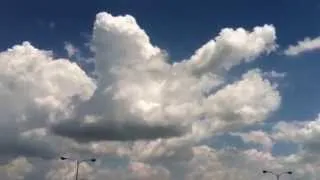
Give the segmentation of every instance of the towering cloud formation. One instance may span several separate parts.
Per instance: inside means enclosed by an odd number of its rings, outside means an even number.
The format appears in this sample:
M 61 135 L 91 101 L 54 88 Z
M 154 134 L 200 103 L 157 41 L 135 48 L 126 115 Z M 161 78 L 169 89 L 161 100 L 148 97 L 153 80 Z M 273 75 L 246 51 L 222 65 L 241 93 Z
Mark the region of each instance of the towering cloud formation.
M 163 138 L 179 136 L 190 133 L 199 133 L 209 135 L 215 130 L 219 129 L 226 125 L 231 125 L 251 124 L 262 120 L 279 106 L 280 98 L 277 92 L 270 83 L 262 78 L 260 71 L 254 70 L 243 76 L 242 80 L 221 89 L 216 88 L 224 82 L 218 71 L 222 69 L 228 70 L 242 61 L 249 62 L 264 53 L 268 53 L 275 49 L 275 31 L 273 26 L 268 25 L 257 27 L 251 32 L 240 28 L 236 30 L 230 29 L 223 29 L 219 36 L 202 47 L 188 60 L 173 64 L 169 64 L 164 53 L 157 47 L 151 44 L 148 36 L 138 25 L 135 19 L 128 15 L 115 17 L 107 13 L 99 13 L 94 25 L 93 40 L 93 48 L 95 52 L 96 70 L 99 77 L 97 81 L 97 88 L 90 100 L 79 107 L 77 113 L 71 122 L 60 124 L 53 127 L 55 133 L 82 141 L 99 140 L 130 140 Z M 258 98 L 260 103 L 256 104 Z M 216 89 L 217 93 L 213 93 Z

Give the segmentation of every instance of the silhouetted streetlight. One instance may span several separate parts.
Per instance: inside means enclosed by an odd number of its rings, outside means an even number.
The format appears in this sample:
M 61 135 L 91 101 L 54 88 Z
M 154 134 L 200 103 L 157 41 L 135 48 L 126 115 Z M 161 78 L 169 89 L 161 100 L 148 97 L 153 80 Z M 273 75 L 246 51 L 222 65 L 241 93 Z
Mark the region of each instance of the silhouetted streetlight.
M 291 171 L 287 171 L 279 173 L 275 173 L 271 171 L 265 170 L 263 170 L 262 173 L 264 174 L 268 174 L 268 173 L 273 175 L 276 176 L 277 180 L 279 180 L 281 175 L 287 174 L 290 175 L 294 173 Z
M 94 158 L 86 159 L 76 160 L 78 159 L 73 159 L 65 157 L 64 158 L 63 156 L 59 158 L 62 160 L 67 160 L 74 161 L 76 163 L 76 167 L 75 180 L 79 180 L 78 179 L 79 165 L 83 162 L 94 162 L 97 160 Z

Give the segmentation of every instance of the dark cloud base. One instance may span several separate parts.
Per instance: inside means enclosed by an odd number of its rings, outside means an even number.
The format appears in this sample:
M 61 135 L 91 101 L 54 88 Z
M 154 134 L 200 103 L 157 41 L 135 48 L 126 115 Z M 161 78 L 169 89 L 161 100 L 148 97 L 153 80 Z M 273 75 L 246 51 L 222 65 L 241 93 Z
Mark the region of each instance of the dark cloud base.
M 51 132 L 57 135 L 70 138 L 75 140 L 79 142 L 102 141 L 124 141 L 147 140 L 152 140 L 160 138 L 166 138 L 182 136 L 184 134 L 183 130 L 175 126 L 163 126 L 157 125 L 151 126 L 144 124 L 135 123 L 131 123 L 127 122 L 122 124 L 116 123 L 99 123 L 85 124 L 80 122 L 72 121 L 67 121 L 51 126 Z

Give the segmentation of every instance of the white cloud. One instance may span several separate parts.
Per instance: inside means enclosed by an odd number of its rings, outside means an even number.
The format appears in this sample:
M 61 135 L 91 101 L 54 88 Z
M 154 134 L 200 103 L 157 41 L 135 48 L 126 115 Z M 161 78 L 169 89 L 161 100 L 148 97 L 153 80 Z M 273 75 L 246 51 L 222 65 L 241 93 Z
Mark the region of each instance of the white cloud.
M 69 58 L 70 58 L 76 55 L 76 53 L 80 52 L 79 51 L 79 49 L 77 48 L 72 44 L 68 42 L 66 42 L 64 46 L 64 48 L 66 51 Z
M 70 122 L 53 128 L 56 133 L 80 140 L 122 140 L 153 139 L 160 137 L 175 137 L 190 133 L 198 133 L 205 134 L 215 130 L 217 126 L 226 124 L 231 125 L 251 124 L 263 120 L 270 113 L 277 109 L 280 99 L 277 92 L 268 81 L 262 78 L 260 72 L 255 70 L 245 75 L 240 82 L 221 89 L 215 94 L 210 92 L 223 83 L 223 78 L 215 72 L 204 71 L 195 75 L 193 70 L 189 71 L 190 67 L 197 68 L 197 64 L 188 63 L 202 60 L 197 54 L 187 61 L 172 65 L 167 62 L 165 54 L 157 47 L 151 44 L 148 36 L 138 25 L 135 19 L 131 16 L 113 16 L 107 13 L 99 13 L 96 18 L 93 35 L 93 47 L 95 55 L 98 78 L 96 91 L 90 100 L 79 108 L 80 115 L 75 115 L 74 119 L 80 120 L 80 125 Z M 257 27 L 251 32 L 240 29 L 235 30 L 229 29 L 222 30 L 218 37 L 214 41 L 217 47 L 201 47 L 214 54 L 208 61 L 237 65 L 241 60 L 250 61 L 266 52 L 271 52 L 276 47 L 274 26 L 266 25 L 262 27 Z M 224 103 L 225 109 L 218 106 L 230 94 L 241 93 L 248 90 L 248 98 L 233 95 L 229 98 L 237 104 Z M 225 65 L 211 65 L 212 68 L 223 69 Z M 198 122 L 203 116 L 208 121 Z M 255 98 L 260 99 L 259 104 L 255 104 Z M 92 123 L 86 123 L 89 116 Z M 102 135 L 102 131 L 106 133 L 101 137 L 97 133 Z M 236 122 L 232 119 L 240 117 Z M 244 103 L 248 106 L 243 107 Z M 207 127 L 211 129 L 202 129 Z
M 10 162 L 7 164 L 0 167 L 1 180 L 2 179 L 7 180 L 12 179 L 23 180 L 26 174 L 30 173 L 33 169 L 33 165 L 25 158 L 21 157 L 14 159 Z
M 320 116 L 318 116 L 315 120 L 302 122 L 293 122 L 289 123 L 285 122 L 280 122 L 274 127 L 274 131 L 272 135 L 274 139 L 288 141 L 300 144 L 304 150 L 309 152 L 310 153 L 320 154 L 320 122 Z
M 268 115 L 278 109 L 280 104 L 281 98 L 279 94 L 276 90 L 274 86 L 267 80 L 262 78 L 261 72 L 258 70 L 252 70 L 243 75 L 242 79 L 232 84 L 230 84 L 225 87 L 209 97 L 207 102 L 205 102 L 208 113 L 211 120 L 217 122 L 217 120 L 221 120 L 222 123 L 229 126 L 240 125 L 248 125 L 260 122 L 266 119 Z
M 211 72 L 219 71 L 224 70 L 228 70 L 234 66 L 239 64 L 242 62 L 249 62 L 254 60 L 263 54 L 269 54 L 277 48 L 276 40 L 276 36 L 275 29 L 273 25 L 265 25 L 263 26 L 259 26 L 254 28 L 252 32 L 246 30 L 242 28 L 235 29 L 229 28 L 222 29 L 218 36 L 215 39 L 211 40 L 200 48 L 195 53 L 190 59 L 185 62 L 188 68 L 189 68 L 196 73 Z
M 207 180 L 211 179 L 220 180 L 228 180 L 237 179 L 241 180 L 254 179 L 259 179 L 266 180 L 271 178 L 265 175 L 260 172 L 264 169 L 272 170 L 276 172 L 281 171 L 285 168 L 283 164 L 270 154 L 271 153 L 257 151 L 256 149 L 251 149 L 243 151 L 240 151 L 236 149 L 224 150 L 219 150 L 213 149 L 207 146 L 198 146 L 193 148 L 194 155 L 192 159 L 188 163 L 188 171 L 186 174 L 186 179 L 191 180 Z M 282 178 L 286 180 L 286 177 Z
M 269 152 L 271 151 L 272 147 L 274 144 L 273 140 L 271 138 L 267 133 L 260 130 L 258 131 L 252 131 L 248 133 L 231 133 L 231 135 L 236 136 L 237 136 L 241 137 L 244 142 L 248 143 L 252 143 L 259 144 L 263 145 L 264 149 Z
M 234 152 L 227 149 L 217 149 L 207 146 L 197 146 L 219 132 L 240 131 L 242 127 L 250 126 L 264 121 L 279 108 L 282 99 L 275 84 L 271 83 L 265 73 L 257 69 L 249 70 L 233 83 L 226 82 L 223 73 L 243 62 L 250 62 L 265 54 L 272 52 L 277 47 L 275 29 L 272 25 L 257 26 L 250 31 L 242 28 L 234 29 L 223 29 L 218 36 L 197 50 L 193 56 L 186 60 L 171 65 L 164 51 L 150 43 L 149 37 L 132 16 L 113 16 L 107 13 L 99 13 L 94 24 L 92 46 L 98 78 L 92 79 L 76 64 L 66 59 L 54 59 L 49 51 L 40 50 L 26 42 L 0 53 L 0 154 L 1 165 L 13 164 L 23 170 L 13 170 L 16 174 L 5 169 L 3 174 L 11 173 L 15 178 L 36 179 L 73 179 L 75 164 L 54 160 L 60 154 L 82 157 L 96 156 L 101 161 L 94 164 L 81 164 L 81 177 L 94 180 L 109 179 L 214 179 L 257 179 L 262 174 L 256 174 L 263 168 L 271 168 L 280 169 L 295 164 L 298 174 L 305 177 L 316 174 L 317 166 L 302 151 L 287 157 L 277 157 L 269 152 L 261 152 L 255 149 L 240 150 L 233 146 Z M 241 136 L 251 142 L 260 143 L 269 148 L 272 144 L 263 131 Z M 14 159 L 25 158 L 21 166 Z M 69 56 L 77 52 L 72 47 Z M 302 162 L 308 162 L 308 167 L 303 166 Z
M 52 158 L 55 152 L 51 149 L 49 144 L 46 141 L 29 139 L 22 136 L 24 132 L 44 126 L 58 118 L 66 118 L 70 114 L 74 100 L 82 101 L 86 100 L 92 95 L 95 85 L 91 79 L 75 64 L 65 59 L 53 59 L 50 52 L 36 49 L 29 42 L 25 42 L 21 45 L 17 45 L 12 48 L 0 53 L 0 98 L 1 102 L 0 107 L 0 132 L 1 136 L 0 141 L 0 148 L 1 156 L 7 157 L 23 155 L 28 156 L 37 156 L 45 158 Z
M 117 167 L 113 169 L 107 169 L 98 164 L 81 163 L 79 167 L 79 179 L 102 180 L 102 179 L 119 180 L 138 180 L 142 179 L 149 180 L 161 180 L 159 179 L 170 180 L 170 171 L 165 168 L 161 166 L 152 165 L 136 161 L 132 161 L 125 164 L 121 167 Z M 46 174 L 46 180 L 70 180 L 74 179 L 75 171 L 75 163 L 70 162 L 64 163 L 66 162 L 52 162 L 54 168 Z
M 295 56 L 300 54 L 303 53 L 311 51 L 318 50 L 320 49 L 320 37 L 318 37 L 313 39 L 309 38 L 306 38 L 302 41 L 297 41 L 299 42 L 295 45 L 290 45 L 284 52 L 285 55 L 290 56 Z

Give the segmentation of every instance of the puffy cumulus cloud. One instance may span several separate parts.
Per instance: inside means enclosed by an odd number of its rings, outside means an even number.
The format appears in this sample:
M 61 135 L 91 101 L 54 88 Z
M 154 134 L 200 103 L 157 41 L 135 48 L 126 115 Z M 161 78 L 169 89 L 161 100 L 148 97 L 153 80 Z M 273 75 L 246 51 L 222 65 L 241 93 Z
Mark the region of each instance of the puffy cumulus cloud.
M 239 64 L 242 62 L 249 62 L 254 60 L 262 54 L 268 54 L 276 49 L 278 47 L 275 43 L 276 38 L 276 34 L 275 29 L 273 25 L 263 25 L 265 26 L 255 27 L 251 32 L 241 28 L 236 29 L 228 28 L 223 29 L 218 36 L 214 39 L 208 42 L 195 52 L 193 56 L 185 62 L 188 68 L 192 69 L 192 71 L 200 73 L 224 70 L 228 70 L 234 66 Z
M 224 124 L 228 126 L 235 126 L 248 125 L 263 121 L 267 118 L 270 113 L 276 111 L 280 104 L 281 98 L 275 86 L 274 86 L 267 80 L 262 78 L 261 71 L 257 70 L 251 70 L 242 76 L 242 79 L 232 84 L 227 85 L 227 86 L 208 97 L 208 99 L 205 103 L 208 114 L 209 119 L 217 121 L 220 120 Z
M 79 141 L 119 140 L 124 141 L 177 137 L 194 135 L 199 136 L 209 135 L 222 126 L 230 126 L 247 125 L 264 120 L 268 114 L 276 110 L 280 102 L 280 97 L 277 91 L 267 80 L 263 78 L 259 70 L 254 70 L 244 75 L 240 81 L 224 87 L 220 87 L 224 82 L 223 77 L 213 69 L 228 69 L 232 66 L 239 64 L 242 60 L 247 62 L 253 60 L 263 53 L 268 53 L 276 48 L 274 26 L 268 25 L 257 27 L 251 32 L 240 29 L 235 30 L 225 29 L 213 40 L 208 42 L 216 45 L 202 47 L 188 60 L 173 64 L 169 64 L 165 52 L 153 45 L 144 30 L 140 28 L 135 19 L 131 15 L 121 16 L 113 16 L 107 13 L 98 13 L 94 26 L 92 48 L 95 53 L 97 80 L 97 89 L 89 101 L 80 105 L 72 118 L 54 126 L 52 130 L 57 134 L 75 139 Z M 213 70 L 195 74 L 195 70 L 202 61 L 209 63 L 203 66 Z M 199 51 L 209 51 L 207 55 L 199 55 Z M 248 96 L 243 96 L 244 91 Z
M 154 162 L 159 163 L 166 163 L 174 161 L 176 162 L 185 161 L 192 157 L 192 145 L 199 141 L 199 140 L 194 137 L 191 136 L 185 137 L 166 139 L 160 139 L 149 142 L 144 141 L 140 141 L 136 142 L 132 145 L 126 147 L 125 151 L 121 151 L 120 155 L 125 157 L 129 157 L 132 159 L 150 163 Z
M 80 165 L 79 178 L 91 180 L 114 179 L 126 180 L 151 179 L 184 179 L 193 180 L 198 179 L 202 180 L 209 179 L 225 180 L 240 179 L 261 179 L 265 180 L 270 179 L 269 175 L 263 175 L 260 170 L 265 169 L 272 170 L 278 172 L 289 170 L 294 170 L 294 179 L 306 179 L 319 178 L 319 167 L 309 163 L 306 164 L 301 162 L 301 156 L 297 155 L 293 155 L 281 157 L 275 157 L 267 152 L 262 152 L 255 149 L 251 149 L 240 151 L 235 148 L 218 150 L 208 146 L 196 146 L 192 148 L 192 154 L 191 158 L 181 163 L 174 163 L 170 166 L 162 164 L 154 165 L 137 161 L 131 161 L 124 163 L 120 163 L 113 168 L 105 166 L 103 162 L 91 163 L 83 163 Z M 75 162 L 51 161 L 49 168 L 41 172 L 44 176 L 37 176 L 38 179 L 60 179 L 69 180 L 74 179 L 75 167 Z M 29 176 L 32 174 L 31 169 L 42 169 L 41 164 L 36 164 L 32 168 L 28 165 L 22 166 L 15 163 L 21 169 L 13 172 L 8 170 L 4 173 L 21 177 L 22 173 L 30 174 L 25 179 L 34 179 L 35 176 Z M 290 179 L 290 176 L 283 176 L 283 179 Z M 112 164 L 117 164 L 117 162 L 112 162 Z
M 1 179 L 7 180 L 12 179 L 23 180 L 26 175 L 32 171 L 34 167 L 33 166 L 27 159 L 22 157 L 17 157 L 19 158 L 14 159 L 10 162 L 7 164 L 0 166 L 0 169 Z
M 313 39 L 309 38 L 305 38 L 304 40 L 300 41 L 298 41 L 296 45 L 290 45 L 284 52 L 285 55 L 290 56 L 294 56 L 307 52 L 311 51 L 318 50 L 320 49 L 320 37 L 318 37 Z
M 24 179 L 73 179 L 74 164 L 52 160 L 60 153 L 73 155 L 78 157 L 91 156 L 118 156 L 122 161 L 114 161 L 115 168 L 109 168 L 103 163 L 81 165 L 81 177 L 94 180 L 108 179 L 233 179 L 237 177 L 245 179 L 255 179 L 260 177 L 260 167 L 274 167 L 283 168 L 285 161 L 289 164 L 302 156 L 298 154 L 296 158 L 276 157 L 268 152 L 263 152 L 253 149 L 242 151 L 219 150 L 206 146 L 197 146 L 205 140 L 220 132 L 236 131 L 240 128 L 263 122 L 272 113 L 279 108 L 281 100 L 276 84 L 271 83 L 265 73 L 258 69 L 250 70 L 234 82 L 229 83 L 224 78 L 225 73 L 233 67 L 245 62 L 250 62 L 265 54 L 271 53 L 277 47 L 275 29 L 272 25 L 259 26 L 250 30 L 226 28 L 220 31 L 219 35 L 201 47 L 188 59 L 171 64 L 165 51 L 151 44 L 149 37 L 131 15 L 115 16 L 104 12 L 98 14 L 94 23 L 92 45 L 94 53 L 96 79 L 92 79 L 76 64 L 66 59 L 55 59 L 50 52 L 37 49 L 27 42 L 0 53 L 0 129 L 3 134 L 0 139 L 0 152 L 5 160 L 2 164 L 8 164 L 17 157 L 24 156 L 33 167 L 20 172 L 27 172 Z M 255 138 L 247 137 L 248 141 L 259 142 L 258 138 L 263 137 L 261 132 L 249 134 Z M 49 160 L 42 164 L 39 159 L 30 157 L 45 157 Z M 305 168 L 298 167 L 304 175 Z M 268 140 L 264 137 L 264 144 L 269 144 Z M 14 156 L 6 159 L 12 152 Z
M 273 135 L 272 133 L 273 138 L 277 140 L 288 141 L 302 145 L 303 150 L 308 152 L 311 153 L 319 154 L 320 153 L 319 148 L 320 150 L 320 117 L 318 114 L 318 117 L 314 120 L 310 121 L 298 122 L 279 122 L 274 128 Z
M 95 85 L 89 77 L 75 64 L 65 59 L 53 59 L 51 52 L 37 49 L 28 42 L 25 42 L 20 45 L 16 45 L 6 51 L 0 53 L 0 119 L 0 148 L 1 155 L 5 158 L 15 157 L 20 155 L 45 158 L 52 158 L 55 154 L 55 152 L 48 143 L 40 139 L 33 139 L 23 135 L 25 133 L 44 126 L 58 118 L 67 117 L 71 112 L 74 101 L 83 101 L 89 98 L 95 89 Z
M 266 180 L 272 178 L 269 174 L 266 175 L 262 174 L 262 170 L 265 169 L 278 173 L 286 171 L 294 171 L 294 175 L 283 175 L 280 179 L 308 179 L 312 180 L 320 177 L 319 170 L 319 165 L 316 163 L 308 163 L 301 161 L 301 155 L 275 156 L 268 152 L 262 152 L 255 149 L 241 150 L 234 148 L 217 150 L 207 146 L 193 146 L 194 157 L 187 164 L 188 170 L 184 178 L 192 180 L 197 179 L 204 180 L 208 179 L 227 180 L 238 179 L 242 180 L 249 179 L 261 179 Z
M 100 180 L 105 179 L 119 179 L 123 180 L 148 179 L 184 179 L 193 180 L 197 179 L 204 180 L 208 179 L 227 180 L 238 179 L 242 180 L 249 179 L 261 179 L 266 180 L 272 178 L 268 175 L 263 175 L 261 171 L 265 169 L 271 170 L 275 172 L 294 170 L 294 179 L 310 179 L 319 177 L 318 171 L 318 167 L 311 164 L 305 164 L 300 161 L 300 155 L 295 155 L 276 157 L 268 152 L 262 152 L 255 149 L 241 150 L 234 148 L 218 150 L 208 146 L 202 145 L 204 146 L 194 146 L 191 151 L 192 157 L 183 162 L 175 163 L 173 160 L 171 165 L 159 164 L 156 165 L 137 161 L 130 161 L 125 163 L 119 164 L 115 167 L 111 168 L 106 168 L 103 164 L 105 163 L 87 164 L 85 163 L 80 166 L 80 179 Z M 72 179 L 74 174 L 74 164 L 72 163 L 53 162 L 53 168 L 46 175 L 47 179 Z M 283 176 L 282 179 L 290 179 L 290 176 Z
M 288 122 L 280 122 L 275 125 L 271 134 L 271 137 L 278 142 L 282 142 L 283 141 L 293 143 L 299 146 L 299 150 L 296 154 L 292 154 L 282 160 L 286 163 L 292 165 L 295 167 L 300 166 L 300 169 L 298 169 L 298 173 L 303 176 L 307 179 L 311 179 L 315 178 L 316 179 L 320 177 L 319 170 L 320 170 L 319 155 L 320 151 L 319 150 L 320 145 L 319 136 L 319 115 L 315 120 L 304 121 L 300 122 L 296 121 Z
M 95 164 L 81 163 L 79 166 L 79 179 L 97 180 L 108 179 L 114 180 L 118 179 L 123 180 L 149 180 L 153 179 L 158 180 L 162 179 L 166 180 L 170 180 L 170 172 L 166 168 L 159 166 L 153 166 L 149 164 L 144 164 L 146 163 L 132 161 L 125 164 L 120 167 L 116 167 L 112 169 L 107 169 L 102 166 L 99 163 Z M 51 164 L 54 168 L 51 169 L 51 171 L 47 172 L 45 176 L 47 180 L 56 180 L 61 179 L 66 180 L 70 180 L 74 179 L 75 171 L 75 163 L 69 163 L 55 162 Z
M 241 179 L 239 180 L 252 179 L 270 179 L 270 177 L 263 175 L 261 171 L 265 169 L 276 171 L 280 171 L 285 168 L 281 162 L 280 162 L 274 157 L 269 153 L 265 152 L 261 152 L 255 149 L 251 149 L 243 151 L 238 150 L 235 148 L 217 150 L 206 146 L 197 146 L 193 148 L 194 157 L 188 162 L 188 173 L 186 173 L 185 179 L 192 180 L 198 179 L 203 180 L 211 179 L 224 180 Z

